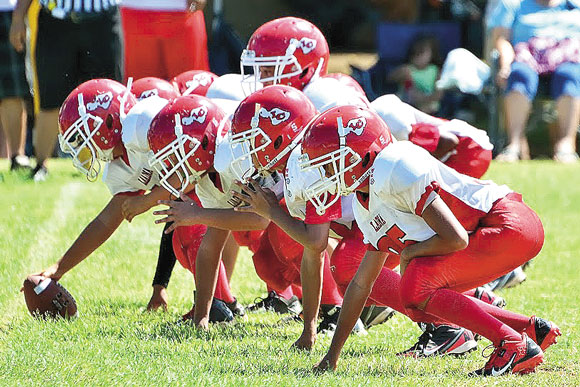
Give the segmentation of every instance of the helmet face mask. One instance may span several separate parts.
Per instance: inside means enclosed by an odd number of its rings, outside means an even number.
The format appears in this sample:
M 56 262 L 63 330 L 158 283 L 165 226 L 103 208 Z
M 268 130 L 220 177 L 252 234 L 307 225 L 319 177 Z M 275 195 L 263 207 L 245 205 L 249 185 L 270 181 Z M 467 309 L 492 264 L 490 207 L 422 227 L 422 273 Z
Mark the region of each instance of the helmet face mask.
M 229 120 L 227 115 L 215 104 L 210 100 L 200 95 L 191 95 L 177 98 L 165 106 L 152 121 L 147 136 L 148 141 L 152 154 L 149 159 L 150 166 L 159 174 L 160 184 L 174 196 L 179 197 L 180 192 L 186 192 L 188 186 L 199 183 L 198 182 L 213 165 L 217 137 L 225 130 L 229 130 Z
M 302 139 L 304 128 L 316 114 L 316 109 L 304 94 L 298 90 L 289 86 L 281 85 L 275 85 L 264 88 L 243 100 L 234 115 L 232 129 L 229 140 L 231 145 L 230 150 L 232 154 L 232 169 L 240 181 L 245 181 L 257 172 L 262 175 L 267 175 L 272 172 L 284 168 L 289 155 L 299 144 Z
M 62 105 L 59 112 L 59 144 L 63 152 L 71 155 L 75 168 L 85 175 L 89 181 L 95 181 L 101 169 L 101 162 L 109 162 L 113 160 L 113 154 L 115 147 L 122 142 L 122 123 L 127 111 L 132 108 L 136 101 L 130 90 L 130 84 L 126 87 L 115 81 L 107 79 L 93 79 L 80 85 L 71 92 Z
M 188 185 L 197 183 L 203 174 L 198 172 L 189 165 L 188 159 L 193 156 L 201 144 L 199 140 L 184 133 L 180 123 L 181 119 L 176 113 L 176 124 L 175 128 L 176 138 L 166 146 L 157 152 L 151 155 L 149 161 L 150 166 L 154 168 L 159 175 L 160 179 L 160 184 L 172 194 L 178 198 L 181 192 L 184 192 Z M 180 187 L 178 191 L 169 181 L 174 175 L 178 177 Z
M 301 90 L 314 78 L 326 74 L 329 56 L 328 44 L 322 33 L 311 23 L 303 19 L 292 17 L 284 17 L 265 23 L 256 30 L 250 39 L 247 47 L 242 53 L 240 60 L 240 68 L 242 76 L 242 85 L 247 84 L 252 92 L 258 89 L 260 85 L 268 86 L 269 85 L 282 84 L 294 87 Z M 253 73 L 247 73 L 245 68 L 251 68 Z
M 371 110 L 354 106 L 340 106 L 331 109 L 317 116 L 308 126 L 305 132 L 300 159 L 300 168 L 305 171 L 318 171 L 320 179 L 305 190 L 305 195 L 315 208 L 319 215 L 323 215 L 327 209 L 337 202 L 339 197 L 349 195 L 367 185 L 373 169 L 373 163 L 378 153 L 393 141 L 389 129 L 379 116 Z

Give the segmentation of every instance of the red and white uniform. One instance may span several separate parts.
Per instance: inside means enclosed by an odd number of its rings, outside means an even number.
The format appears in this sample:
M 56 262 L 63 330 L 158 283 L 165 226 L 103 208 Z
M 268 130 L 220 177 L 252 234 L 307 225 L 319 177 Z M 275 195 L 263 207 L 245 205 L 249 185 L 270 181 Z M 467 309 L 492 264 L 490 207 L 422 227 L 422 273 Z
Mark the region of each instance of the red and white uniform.
M 121 194 L 141 194 L 153 188 L 159 181 L 157 173 L 149 165 L 150 150 L 147 139 L 147 133 L 151 123 L 156 114 L 167 104 L 167 100 L 155 96 L 143 100 L 134 105 L 123 121 L 122 140 L 125 150 L 124 155 L 113 160 L 105 165 L 102 178 L 112 195 Z
M 267 284 L 269 290 L 274 290 L 285 297 L 288 297 L 300 290 L 300 267 L 303 251 L 303 247 L 284 232 L 277 226 L 272 221 L 264 231 L 240 232 L 234 232 L 234 236 L 239 243 L 250 247 L 253 253 L 253 260 L 256 272 L 261 279 Z M 209 208 L 231 208 L 239 203 L 231 196 L 230 190 L 239 190 L 238 186 L 233 183 L 237 179 L 232 167 L 232 161 L 237 155 L 238 148 L 230 143 L 227 135 L 217 144 L 214 165 L 219 174 L 211 177 L 207 176 L 202 179 L 196 187 L 196 192 L 203 206 Z M 284 194 L 284 178 L 276 172 L 269 176 L 260 178 L 258 182 L 262 188 L 267 188 L 274 192 L 280 200 Z M 323 304 L 339 305 L 342 301 L 335 284 L 330 275 L 330 279 L 323 282 Z M 250 169 L 249 161 L 244 167 Z M 329 270 L 328 258 L 326 266 Z
M 330 258 L 330 269 L 342 296 L 356 272 L 367 250 L 362 235 L 355 220 L 352 207 L 355 194 L 341 197 L 333 206 L 326 210 L 325 215 L 319 215 L 311 202 L 306 199 L 305 190 L 311 185 L 318 181 L 320 175 L 314 170 L 304 171 L 299 167 L 300 148 L 296 147 L 290 155 L 286 169 L 284 190 L 285 198 L 289 213 L 294 217 L 303 220 L 305 224 L 315 224 L 330 223 L 330 236 L 340 241 Z M 368 304 L 381 304 L 375 297 L 374 291 L 369 297 Z M 386 264 L 391 265 L 391 269 L 398 265 L 398 260 L 389 260 Z
M 442 199 L 469 234 L 469 245 L 465 249 L 439 257 L 417 258 L 411 261 L 401 281 L 401 300 L 414 319 L 421 320 L 425 315 L 415 308 L 431 296 L 438 289 L 447 288 L 458 292 L 462 292 L 484 284 L 514 269 L 535 256 L 540 251 L 544 237 L 542 225 L 536 214 L 522 202 L 521 195 L 512 192 L 507 186 L 499 186 L 490 181 L 482 181 L 460 174 L 436 160 L 423 149 L 409 142 L 401 141 L 388 145 L 375 159 L 367 199 L 359 193 L 353 205 L 355 217 L 370 248 L 398 255 L 406 245 L 430 239 L 435 233 L 420 216 L 425 208 L 438 197 Z
M 459 144 L 451 151 L 442 157 L 441 161 L 459 172 L 479 179 L 487 170 L 491 162 L 493 145 L 491 144 L 485 131 L 476 128 L 461 120 L 456 119 L 449 121 L 437 118 L 423 112 L 403 102 L 396 95 L 386 95 L 376 99 L 369 105 L 388 125 L 393 136 L 398 140 L 408 140 L 424 148 L 430 152 L 434 152 L 437 148 L 441 134 L 446 132 L 453 134 L 459 138 Z

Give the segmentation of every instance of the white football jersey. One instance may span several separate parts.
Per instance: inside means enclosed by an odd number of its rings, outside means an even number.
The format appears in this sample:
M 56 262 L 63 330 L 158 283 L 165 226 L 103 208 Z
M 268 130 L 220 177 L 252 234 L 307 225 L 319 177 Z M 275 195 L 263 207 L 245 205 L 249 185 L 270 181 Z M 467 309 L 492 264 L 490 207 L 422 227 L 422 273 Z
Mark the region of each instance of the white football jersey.
M 237 101 L 242 101 L 244 98 L 252 93 L 248 84 L 242 84 L 242 74 L 225 74 L 215 79 L 210 86 L 206 94 L 206 97 L 214 99 L 214 98 L 234 100 Z M 256 87 L 261 89 L 261 84 L 258 82 Z
M 150 150 L 147 139 L 147 133 L 154 117 L 169 101 L 155 96 L 137 102 L 129 112 L 122 122 L 122 141 L 125 147 L 126 153 L 105 165 L 102 178 L 112 195 L 128 192 L 137 192 L 150 189 L 160 181 L 156 172 L 149 165 Z
M 213 175 L 207 174 L 200 180 L 196 186 L 196 193 L 204 208 L 231 208 L 240 204 L 239 200 L 233 197 L 231 191 L 240 191 L 239 187 L 233 183 L 238 179 L 233 166 L 233 160 L 240 155 L 241 147 L 231 144 L 228 133 L 216 144 L 216 151 L 214 159 L 214 168 L 218 173 Z M 283 195 L 283 180 L 281 175 L 276 172 L 269 176 L 259 178 L 258 181 L 261 187 L 271 189 L 280 199 Z M 245 171 L 249 171 L 252 167 L 249 158 L 240 167 Z
M 304 93 L 314 105 L 318 112 L 323 112 L 336 106 L 353 105 L 364 107 L 369 107 L 370 103 L 366 97 L 357 92 L 352 88 L 342 83 L 337 79 L 329 77 L 320 77 L 310 82 L 303 90 Z
M 435 159 L 425 150 L 407 141 L 402 141 L 391 144 L 376 156 L 370 181 L 368 198 L 359 193 L 353 203 L 353 209 L 356 221 L 364 235 L 365 243 L 370 244 L 376 249 L 399 254 L 406 244 L 415 241 L 424 241 L 435 234 L 421 216 L 424 209 L 437 197 L 441 197 L 467 231 L 471 232 L 477 228 L 479 220 L 489 212 L 495 202 L 512 192 L 506 185 L 499 186 L 490 181 L 483 181 L 460 174 Z
M 320 179 L 319 173 L 313 170 L 304 171 L 300 168 L 299 159 L 301 152 L 300 145 L 294 149 L 289 157 L 285 174 L 284 195 L 287 207 L 291 216 L 301 219 L 307 224 L 317 224 L 329 222 L 335 222 L 346 226 L 348 230 L 352 229 L 354 218 L 354 214 L 352 210 L 352 202 L 354 198 L 354 194 L 347 196 L 341 197 L 337 203 L 327 210 L 323 217 L 317 214 L 314 207 L 306 197 L 305 190 Z M 335 232 L 331 226 L 331 230 L 330 236 L 337 238 L 342 238 L 339 232 Z
M 385 122 L 389 128 L 393 136 L 398 140 L 408 140 L 413 129 L 413 125 L 424 123 L 434 125 L 441 132 L 447 132 L 452 133 L 459 137 L 469 137 L 480 146 L 484 149 L 492 151 L 493 147 L 486 132 L 476 128 L 464 121 L 456 119 L 449 121 L 438 118 L 425 113 L 402 101 L 396 95 L 390 94 L 379 97 L 369 105 Z

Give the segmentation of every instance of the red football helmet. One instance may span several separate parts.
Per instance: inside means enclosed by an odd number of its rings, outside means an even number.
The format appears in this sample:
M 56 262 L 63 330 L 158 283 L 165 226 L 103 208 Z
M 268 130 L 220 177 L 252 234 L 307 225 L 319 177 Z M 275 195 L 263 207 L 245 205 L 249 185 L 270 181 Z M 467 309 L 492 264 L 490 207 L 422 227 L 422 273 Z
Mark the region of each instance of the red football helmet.
M 180 96 L 177 88 L 169 82 L 159 78 L 153 77 L 147 77 L 134 81 L 131 87 L 131 91 L 135 96 L 138 101 L 155 95 L 168 100 L 171 100 Z
M 184 191 L 188 185 L 196 183 L 213 164 L 217 138 L 221 136 L 230 129 L 230 122 L 227 115 L 211 100 L 202 96 L 192 95 L 179 97 L 169 102 L 155 117 L 152 122 L 147 135 L 149 146 L 153 153 L 148 163 L 159 173 L 161 185 L 178 198 L 180 193 Z M 178 178 L 181 186 L 179 191 L 168 181 L 175 174 Z
M 320 215 L 324 214 L 325 210 L 334 204 L 341 195 L 347 195 L 368 184 L 368 180 L 376 155 L 389 144 L 393 141 L 389 129 L 382 119 L 372 110 L 355 106 L 338 106 L 318 115 L 306 128 L 302 144 L 301 168 L 305 170 L 315 170 L 320 173 L 321 179 L 306 190 L 306 195 Z
M 325 38 L 318 28 L 306 20 L 294 17 L 284 17 L 265 23 L 254 32 L 241 56 L 241 72 L 243 76 L 243 82 L 261 82 L 266 85 L 279 83 L 291 86 L 301 90 L 308 84 L 313 77 L 326 75 L 329 57 L 329 49 Z M 244 66 L 253 67 L 254 74 L 244 74 Z M 270 66 L 271 73 L 262 77 L 261 70 L 265 73 Z
M 330 73 L 326 75 L 325 76 L 325 77 L 337 79 L 340 83 L 351 88 L 356 91 L 356 92 L 362 94 L 366 99 L 366 95 L 363 89 L 360 85 L 355 79 L 348 75 L 340 73 Z
M 316 110 L 313 105 L 301 91 L 285 85 L 274 85 L 262 89 L 252 94 L 242 101 L 234 114 L 230 139 L 234 161 L 232 163 L 234 171 L 242 181 L 253 174 L 253 170 L 247 171 L 248 161 L 254 160 L 254 166 L 261 172 L 270 172 L 277 168 L 284 167 L 292 150 L 299 144 L 304 129 L 307 124 L 316 114 Z
M 113 159 L 113 148 L 121 142 L 122 132 L 122 122 L 127 112 L 137 101 L 131 92 L 123 85 L 113 80 L 107 79 L 93 79 L 80 85 L 71 92 L 62 105 L 59 112 L 59 141 L 62 151 L 72 155 L 74 166 L 92 181 L 96 179 L 100 171 L 100 161 L 108 162 Z
M 195 94 L 205 96 L 209 88 L 213 82 L 218 76 L 211 72 L 202 70 L 190 70 L 175 76 L 172 80 L 172 82 L 178 89 L 182 95 Z

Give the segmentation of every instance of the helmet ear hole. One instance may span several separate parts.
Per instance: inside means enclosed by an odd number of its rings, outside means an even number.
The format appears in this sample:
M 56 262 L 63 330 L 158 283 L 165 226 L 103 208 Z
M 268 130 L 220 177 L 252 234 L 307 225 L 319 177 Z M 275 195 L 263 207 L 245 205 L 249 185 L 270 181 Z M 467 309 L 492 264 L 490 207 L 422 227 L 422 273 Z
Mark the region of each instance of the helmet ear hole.
M 208 144 L 209 144 L 209 140 L 207 135 L 204 135 L 203 140 L 202 138 L 201 146 L 203 150 L 207 150 Z
M 309 68 L 305 68 L 300 75 L 300 78 L 304 78 L 308 73 L 309 72 Z
M 275 141 L 274 143 L 274 147 L 276 150 L 279 149 L 282 144 L 283 139 L 282 136 L 278 136 Z
M 363 168 L 366 168 L 370 160 L 370 152 L 367 152 L 362 161 L 362 163 L 361 163 Z
M 111 129 L 113 126 L 113 122 L 114 120 L 112 115 L 110 114 L 108 114 L 106 119 L 105 122 L 106 125 L 108 129 Z

